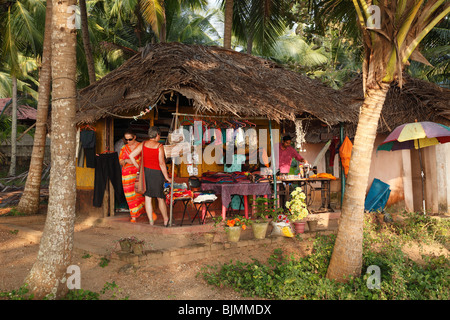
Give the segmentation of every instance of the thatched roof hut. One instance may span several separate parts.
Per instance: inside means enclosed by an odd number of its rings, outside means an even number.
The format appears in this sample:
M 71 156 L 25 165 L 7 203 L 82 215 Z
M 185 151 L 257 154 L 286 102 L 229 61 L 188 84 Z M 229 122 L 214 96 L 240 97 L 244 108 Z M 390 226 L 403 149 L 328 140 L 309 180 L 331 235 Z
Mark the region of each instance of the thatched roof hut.
M 399 87 L 397 82 L 392 83 L 386 98 L 379 121 L 378 133 L 389 133 L 396 127 L 402 124 L 416 121 L 430 121 L 448 125 L 450 124 L 450 90 L 429 82 L 404 75 L 403 78 L 404 82 L 402 88 Z M 341 90 L 342 93 L 352 98 L 355 103 L 350 106 L 361 106 L 364 100 L 362 88 L 362 77 L 358 76 L 346 84 Z
M 164 95 L 171 92 L 177 92 L 190 100 L 196 113 L 209 112 L 246 117 L 264 116 L 272 120 L 293 119 L 297 116 L 307 113 L 330 125 L 350 120 L 349 113 L 346 109 L 349 103 L 341 93 L 323 84 L 317 80 L 313 80 L 303 75 L 284 69 L 275 63 L 258 57 L 218 47 L 210 47 L 198 45 L 187 45 L 179 43 L 161 43 L 148 46 L 140 53 L 127 60 L 123 65 L 93 84 L 79 91 L 79 104 L 77 116 L 78 123 L 92 123 L 102 118 L 131 111 L 139 112 L 152 105 L 164 103 Z
M 392 83 L 382 110 L 378 126 L 378 133 L 383 134 L 388 134 L 396 127 L 402 124 L 416 121 L 430 121 L 450 125 L 450 90 L 429 82 L 404 75 L 403 78 L 404 82 L 402 88 L 399 87 L 397 82 Z M 359 109 L 362 105 L 364 101 L 362 82 L 362 76 L 360 75 L 347 82 L 340 92 L 341 94 L 351 101 L 345 108 L 348 120 L 344 122 L 344 134 L 351 138 L 355 135 L 359 117 Z M 317 125 L 310 125 L 305 138 L 308 143 L 317 143 L 327 141 L 331 136 L 339 136 L 339 126 L 330 126 Z M 293 124 L 287 124 L 287 130 L 293 132 L 295 129 Z

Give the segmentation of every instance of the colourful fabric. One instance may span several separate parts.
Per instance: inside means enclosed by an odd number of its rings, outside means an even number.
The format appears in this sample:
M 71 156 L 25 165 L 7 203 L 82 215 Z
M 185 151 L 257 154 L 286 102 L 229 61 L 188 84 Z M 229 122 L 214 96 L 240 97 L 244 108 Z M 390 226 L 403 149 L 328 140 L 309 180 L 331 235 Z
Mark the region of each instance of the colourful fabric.
M 342 166 L 344 168 L 344 172 L 347 177 L 347 175 L 349 170 L 349 166 L 351 155 L 353 145 L 349 138 L 346 136 L 339 150 Z
M 159 163 L 159 147 L 157 148 L 149 148 L 144 145 L 143 147 L 144 151 L 144 167 L 147 168 L 157 170 L 161 170 Z
M 135 192 L 134 186 L 138 169 L 132 164 L 126 163 L 122 168 L 122 183 L 126 200 L 128 204 L 129 209 L 131 218 L 135 219 L 145 212 L 144 200 L 144 196 Z M 129 159 L 129 154 L 132 152 L 128 145 L 122 147 L 119 155 L 119 159 L 122 160 Z M 141 153 L 135 158 L 138 164 L 140 164 L 141 158 Z

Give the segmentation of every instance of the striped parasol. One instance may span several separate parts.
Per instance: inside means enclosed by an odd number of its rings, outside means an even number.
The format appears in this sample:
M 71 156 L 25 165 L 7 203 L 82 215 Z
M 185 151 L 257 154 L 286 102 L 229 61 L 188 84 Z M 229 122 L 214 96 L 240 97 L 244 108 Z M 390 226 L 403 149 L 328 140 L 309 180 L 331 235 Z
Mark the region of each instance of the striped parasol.
M 424 183 L 424 175 L 420 149 L 426 147 L 450 142 L 450 127 L 438 123 L 423 121 L 425 122 L 416 122 L 404 124 L 397 127 L 392 132 L 377 149 L 378 150 L 392 151 L 406 149 L 418 149 L 422 183 L 422 193 L 423 211 L 425 215 Z

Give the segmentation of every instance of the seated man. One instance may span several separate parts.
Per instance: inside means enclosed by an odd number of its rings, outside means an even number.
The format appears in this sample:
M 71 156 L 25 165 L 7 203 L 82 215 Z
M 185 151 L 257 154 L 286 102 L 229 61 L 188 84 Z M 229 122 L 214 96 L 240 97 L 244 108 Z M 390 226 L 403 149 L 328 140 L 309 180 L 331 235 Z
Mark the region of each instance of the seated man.
M 292 159 L 294 158 L 301 163 L 306 163 L 306 160 L 296 151 L 294 147 L 291 146 L 292 139 L 289 135 L 285 135 L 278 147 L 279 148 L 275 148 L 276 153 L 278 150 L 278 166 L 281 174 L 288 174 L 291 166 Z

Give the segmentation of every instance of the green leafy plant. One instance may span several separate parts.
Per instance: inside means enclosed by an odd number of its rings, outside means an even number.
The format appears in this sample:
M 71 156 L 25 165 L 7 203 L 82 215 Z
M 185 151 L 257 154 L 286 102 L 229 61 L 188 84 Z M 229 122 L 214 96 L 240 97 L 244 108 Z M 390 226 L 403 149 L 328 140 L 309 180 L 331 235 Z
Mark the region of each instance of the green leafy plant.
M 0 292 L 0 298 L 4 298 L 8 300 L 32 300 L 34 296 L 31 294 L 29 294 L 28 284 L 25 284 L 22 286 L 17 290 L 12 290 L 9 292 Z
M 277 215 L 283 212 L 283 208 L 277 208 L 276 203 L 276 199 L 271 199 L 262 197 L 258 197 L 252 205 L 255 209 L 255 214 L 257 223 L 258 222 L 267 222 L 269 218 L 270 219 L 276 219 Z
M 123 292 L 114 281 L 112 283 L 106 282 L 103 288 L 99 292 L 95 292 L 88 290 L 79 289 L 73 290 L 69 290 L 68 294 L 62 300 L 117 300 L 121 294 Z M 120 300 L 128 300 L 129 296 L 126 296 Z
M 314 239 L 312 253 L 299 259 L 285 254 L 277 248 L 265 264 L 255 259 L 251 262 L 231 262 L 222 265 L 208 266 L 201 270 L 201 274 L 208 284 L 221 287 L 225 286 L 230 287 L 246 296 L 253 296 L 269 299 L 288 300 L 292 299 L 347 300 L 448 300 L 450 296 L 450 260 L 446 255 L 424 257 L 423 263 L 417 263 L 411 260 L 401 249 L 405 244 L 403 235 L 396 234 L 395 226 L 390 226 L 380 231 L 369 215 L 367 215 L 364 224 L 363 261 L 361 276 L 348 278 L 347 283 L 340 283 L 326 278 L 327 270 L 336 237 L 335 235 L 325 236 L 318 236 Z M 364 272 L 372 265 L 377 265 L 381 269 L 380 289 L 370 289 L 367 284 L 370 275 Z
M 103 268 L 107 266 L 109 264 L 110 260 L 108 258 L 104 257 L 103 256 L 100 260 L 99 266 Z

